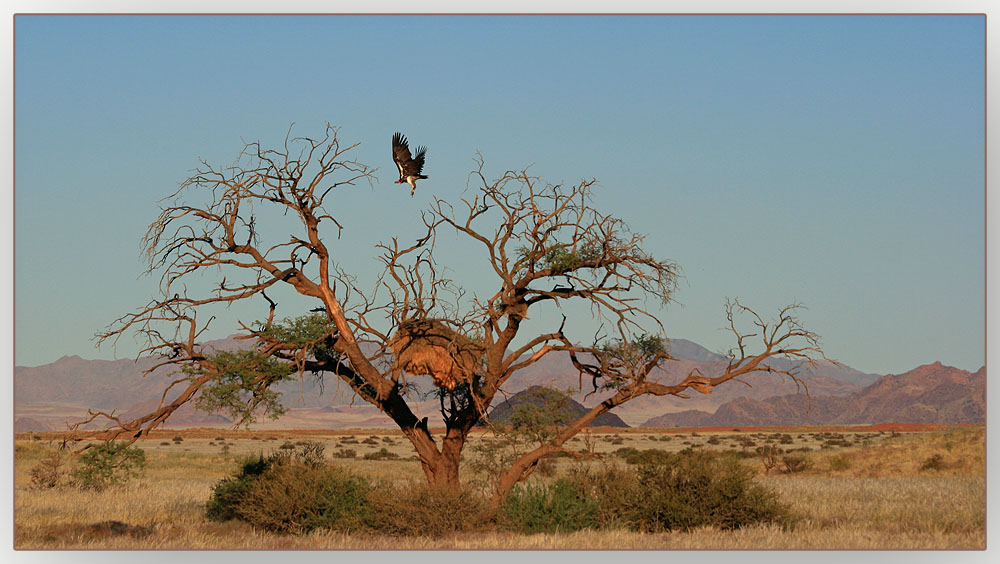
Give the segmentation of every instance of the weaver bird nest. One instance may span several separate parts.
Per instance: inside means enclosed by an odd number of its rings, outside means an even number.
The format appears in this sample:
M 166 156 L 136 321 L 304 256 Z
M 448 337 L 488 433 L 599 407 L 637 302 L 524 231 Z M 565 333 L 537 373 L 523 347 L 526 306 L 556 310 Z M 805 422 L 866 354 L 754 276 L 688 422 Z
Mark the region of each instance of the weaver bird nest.
M 394 355 L 393 370 L 404 371 L 410 375 L 431 375 L 436 386 L 452 390 L 461 382 L 469 382 L 480 369 L 483 355 L 485 350 L 482 345 L 455 331 L 439 320 L 431 319 L 404 321 L 399 326 L 389 345 Z

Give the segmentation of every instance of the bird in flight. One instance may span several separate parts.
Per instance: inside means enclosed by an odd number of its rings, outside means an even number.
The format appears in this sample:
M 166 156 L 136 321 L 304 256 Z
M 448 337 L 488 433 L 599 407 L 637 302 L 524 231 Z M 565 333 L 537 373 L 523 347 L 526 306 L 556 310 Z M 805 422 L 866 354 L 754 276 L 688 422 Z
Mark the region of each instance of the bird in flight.
M 419 179 L 427 179 L 428 177 L 421 174 L 426 154 L 426 147 L 418 146 L 415 154 L 412 158 L 408 145 L 407 139 L 401 133 L 397 132 L 393 135 L 392 144 L 392 149 L 393 159 L 399 170 L 400 178 L 395 183 L 400 184 L 405 182 L 411 186 L 411 198 L 415 191 L 415 181 Z

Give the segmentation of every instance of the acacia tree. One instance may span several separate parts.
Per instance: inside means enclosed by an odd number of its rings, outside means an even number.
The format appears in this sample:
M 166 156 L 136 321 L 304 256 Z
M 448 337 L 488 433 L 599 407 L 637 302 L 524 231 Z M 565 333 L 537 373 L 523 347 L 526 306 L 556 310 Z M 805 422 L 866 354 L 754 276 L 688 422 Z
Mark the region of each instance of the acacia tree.
M 327 125 L 323 138 L 287 137 L 282 147 L 266 150 L 257 142 L 247 144 L 234 164 L 222 170 L 205 163 L 167 199 L 142 241 L 149 274 L 160 274 L 159 294 L 145 306 L 118 319 L 97 336 L 100 344 L 136 332 L 148 343 L 141 353 L 162 359 L 150 371 L 167 365 L 180 369 L 155 411 L 126 422 L 111 413 L 93 412 L 86 423 L 103 416 L 115 424 L 98 436 L 134 440 L 157 428 L 183 404 L 193 400 L 205 409 L 225 409 L 242 420 L 282 409 L 271 386 L 298 371 L 333 375 L 392 419 L 414 447 L 431 486 L 459 489 L 459 460 L 468 435 L 512 375 L 553 353 L 566 354 L 592 392 L 610 390 L 612 395 L 575 420 L 565 423 L 503 471 L 492 499 L 497 505 L 516 483 L 528 477 L 544 456 L 559 452 L 579 456 L 562 445 L 601 414 L 644 394 L 683 396 L 688 389 L 707 394 L 717 385 L 757 372 L 779 372 L 799 382 L 795 366 L 781 371 L 766 361 L 778 356 L 809 363 L 822 355 L 816 334 L 803 328 L 795 316 L 798 306 L 788 306 L 771 322 L 734 300 L 725 309 L 736 343 L 725 371 L 711 376 L 692 371 L 679 383 L 663 384 L 654 378 L 656 369 L 672 359 L 664 344 L 661 325 L 647 304 L 670 302 L 677 283 L 678 265 L 647 253 L 642 236 L 631 232 L 622 220 L 597 209 L 591 201 L 592 179 L 567 187 L 549 184 L 523 170 L 508 171 L 496 180 L 487 180 L 481 155 L 470 178 L 471 196 L 454 203 L 436 199 L 422 215 L 423 236 L 403 245 L 397 238 L 378 244 L 382 272 L 375 284 L 364 287 L 338 266 L 337 242 L 342 228 L 333 199 L 342 188 L 375 180 L 374 169 L 347 156 L 356 145 L 342 145 L 336 129 Z M 472 293 L 444 276 L 434 256 L 437 234 L 447 231 L 475 242 L 496 285 L 487 292 Z M 212 319 L 202 320 L 212 306 L 236 302 L 259 303 L 266 313 L 264 322 L 240 323 L 241 337 L 253 342 L 249 350 L 216 352 L 198 343 Z M 526 329 L 530 314 L 572 302 L 584 303 L 606 329 L 588 344 L 567 337 L 565 316 L 540 316 L 553 322 L 543 331 Z M 446 428 L 436 436 L 411 405 L 407 377 L 431 375 Z M 273 293 L 283 286 L 316 302 L 312 313 L 278 321 Z M 269 240 L 257 225 L 267 217 L 295 218 L 288 240 Z M 196 292 L 207 277 L 212 285 Z

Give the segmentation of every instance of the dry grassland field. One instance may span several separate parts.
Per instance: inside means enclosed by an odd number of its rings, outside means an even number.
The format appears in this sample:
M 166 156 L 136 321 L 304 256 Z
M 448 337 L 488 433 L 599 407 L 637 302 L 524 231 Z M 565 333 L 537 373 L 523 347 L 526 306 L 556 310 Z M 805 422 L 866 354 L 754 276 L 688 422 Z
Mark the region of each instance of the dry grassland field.
M 740 462 L 754 469 L 757 482 L 776 492 L 796 517 L 793 526 L 753 526 L 732 530 L 708 528 L 652 534 L 621 530 L 525 535 L 493 530 L 438 536 L 382 536 L 334 533 L 320 529 L 301 535 L 271 534 L 240 521 L 215 522 L 205 518 L 205 507 L 215 485 L 235 470 L 238 459 L 247 455 L 273 452 L 306 440 L 323 443 L 327 459 L 372 479 L 404 483 L 424 480 L 410 445 L 399 433 L 382 430 L 353 430 L 332 432 L 211 430 L 160 431 L 136 444 L 146 453 L 147 465 L 144 476 L 97 492 L 72 486 L 39 487 L 32 482 L 31 471 L 59 445 L 54 434 L 18 434 L 15 441 L 15 549 L 743 549 L 985 549 L 985 431 L 982 425 L 943 428 L 888 427 L 846 428 L 787 428 L 700 430 L 605 429 L 580 435 L 568 445 L 575 450 L 591 446 L 607 463 L 623 464 L 619 449 L 706 449 L 746 451 Z M 811 466 L 793 474 L 774 467 L 766 472 L 762 458 L 754 452 L 761 446 L 776 446 L 805 457 Z M 578 463 L 567 457 L 553 459 L 554 471 L 530 480 L 554 480 Z M 390 455 L 381 459 L 363 458 L 384 448 Z M 472 447 L 485 435 L 474 436 L 465 452 L 472 457 Z M 335 457 L 349 449 L 355 450 L 353 458 Z M 123 524 L 108 527 L 109 520 Z

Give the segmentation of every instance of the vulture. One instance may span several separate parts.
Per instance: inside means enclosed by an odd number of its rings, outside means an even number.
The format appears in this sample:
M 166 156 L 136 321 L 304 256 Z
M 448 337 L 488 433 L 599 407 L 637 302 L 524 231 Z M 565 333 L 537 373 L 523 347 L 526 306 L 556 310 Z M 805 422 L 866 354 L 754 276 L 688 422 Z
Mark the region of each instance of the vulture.
M 395 183 L 400 184 L 405 182 L 411 186 L 411 198 L 414 194 L 415 190 L 415 181 L 419 179 L 427 179 L 428 177 L 421 174 L 426 154 L 426 148 L 421 146 L 417 147 L 416 153 L 412 158 L 408 145 L 407 139 L 401 133 L 397 132 L 393 135 L 392 142 L 392 149 L 393 159 L 399 170 L 400 178 Z

